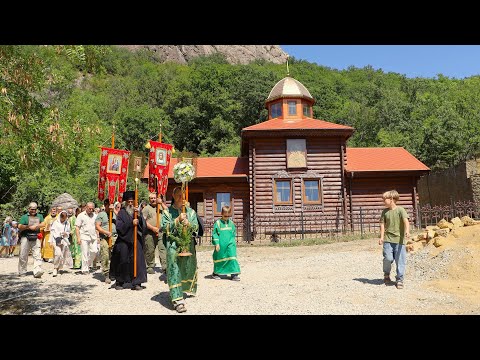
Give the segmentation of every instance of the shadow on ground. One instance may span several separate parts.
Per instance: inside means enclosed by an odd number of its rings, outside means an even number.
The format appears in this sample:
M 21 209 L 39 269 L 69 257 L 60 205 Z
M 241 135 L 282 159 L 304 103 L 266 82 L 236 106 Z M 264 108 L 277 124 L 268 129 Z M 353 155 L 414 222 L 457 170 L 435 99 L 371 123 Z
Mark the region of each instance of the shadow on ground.
M 31 271 L 24 276 L 14 275 L 0 275 L 0 282 L 2 285 L 0 292 L 0 315 L 11 314 L 52 314 L 56 315 L 63 314 L 73 314 L 72 308 L 83 301 L 90 294 L 91 290 L 95 285 L 84 285 L 46 284 L 39 279 L 34 279 Z
M 384 285 L 383 279 L 375 279 L 357 278 L 352 279 L 355 281 L 358 281 L 362 283 L 373 285 Z M 395 282 L 391 282 L 391 283 L 386 286 L 393 286 Z
M 151 300 L 159 303 L 164 307 L 170 310 L 174 310 L 172 303 L 170 299 L 170 293 L 167 291 L 166 291 L 159 293 L 159 294 L 152 297 Z

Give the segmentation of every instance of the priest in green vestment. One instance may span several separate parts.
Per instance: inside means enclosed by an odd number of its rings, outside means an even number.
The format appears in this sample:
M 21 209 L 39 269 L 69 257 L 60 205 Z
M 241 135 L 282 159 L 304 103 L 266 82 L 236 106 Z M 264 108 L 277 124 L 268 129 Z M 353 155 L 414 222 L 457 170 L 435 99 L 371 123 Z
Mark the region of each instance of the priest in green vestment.
M 166 235 L 167 267 L 167 280 L 169 288 L 171 301 L 177 312 L 185 312 L 186 310 L 183 294 L 184 292 L 195 296 L 197 289 L 197 262 L 194 237 L 190 240 L 189 250 L 192 255 L 188 256 L 178 256 L 179 252 L 179 247 L 174 238 L 179 236 L 176 226 L 179 222 L 185 226 L 191 227 L 194 234 L 198 231 L 198 223 L 195 211 L 189 207 L 186 207 L 186 213 L 182 213 L 182 191 L 180 187 L 176 187 L 173 191 L 173 201 L 171 206 L 167 209 L 163 210 L 161 224 L 162 230 Z
M 232 220 L 229 218 L 230 214 L 230 206 L 222 206 L 222 218 L 217 220 L 214 224 L 214 227 L 212 233 L 212 243 L 215 247 L 213 254 L 214 269 L 212 276 L 213 279 L 220 279 L 220 274 L 227 275 L 231 275 L 231 280 L 239 281 L 240 267 L 237 260 L 236 241 L 236 228 Z

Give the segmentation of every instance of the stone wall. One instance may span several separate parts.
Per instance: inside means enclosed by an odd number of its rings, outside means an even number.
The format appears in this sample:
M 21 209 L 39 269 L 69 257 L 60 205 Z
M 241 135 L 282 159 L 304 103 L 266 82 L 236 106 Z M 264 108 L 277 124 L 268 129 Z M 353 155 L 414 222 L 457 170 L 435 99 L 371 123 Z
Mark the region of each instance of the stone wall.
M 475 201 L 480 203 L 480 159 L 469 160 L 449 169 L 434 171 L 427 175 L 420 178 L 418 185 L 419 202 L 421 206 L 428 204 L 433 206 L 438 205 L 445 205 L 449 204 L 453 201 Z

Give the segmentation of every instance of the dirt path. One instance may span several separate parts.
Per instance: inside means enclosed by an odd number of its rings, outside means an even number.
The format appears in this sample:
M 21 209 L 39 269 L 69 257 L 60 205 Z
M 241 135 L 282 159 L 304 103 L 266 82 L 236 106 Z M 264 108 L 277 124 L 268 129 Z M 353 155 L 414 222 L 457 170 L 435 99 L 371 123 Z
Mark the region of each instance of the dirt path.
M 238 256 L 242 271 L 240 282 L 208 279 L 212 269 L 211 251 L 198 252 L 199 268 L 199 282 L 197 296 L 186 299 L 187 314 L 480 314 L 479 283 L 473 276 L 462 276 L 462 271 L 453 274 L 453 278 L 446 275 L 450 269 L 460 263 L 465 264 L 465 258 L 479 258 L 471 251 L 444 251 L 444 257 L 434 257 L 425 249 L 422 254 L 408 254 L 405 288 L 399 291 L 393 286 L 383 286 L 381 247 L 373 240 L 357 240 L 351 242 L 312 246 L 284 247 L 239 247 Z M 168 295 L 168 286 L 159 273 L 149 275 L 144 291 L 115 290 L 100 281 L 101 275 L 97 273 L 84 276 L 69 272 L 54 278 L 47 271 L 40 280 L 32 277 L 32 257 L 29 262 L 29 276 L 17 277 L 18 257 L 0 260 L 0 314 L 177 314 L 172 309 Z M 53 265 L 45 263 L 44 269 L 51 272 Z M 23 295 L 12 300 L 2 301 L 19 295 Z

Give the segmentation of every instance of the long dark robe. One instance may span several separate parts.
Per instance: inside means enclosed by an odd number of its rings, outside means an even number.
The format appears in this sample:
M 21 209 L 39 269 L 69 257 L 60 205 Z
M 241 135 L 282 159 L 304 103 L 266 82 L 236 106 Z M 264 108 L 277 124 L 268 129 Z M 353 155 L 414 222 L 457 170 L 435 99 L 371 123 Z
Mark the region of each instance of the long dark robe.
M 130 274 L 132 279 L 132 286 L 139 285 L 143 283 L 147 282 L 147 271 L 146 262 L 144 254 L 145 241 L 144 243 L 147 228 L 145 220 L 140 211 L 140 215 L 138 217 L 139 222 L 137 228 L 137 257 L 136 261 L 137 269 L 137 275 L 138 276 L 134 277 L 134 265 L 133 256 L 134 258 L 133 244 L 132 248 L 130 260 Z
M 133 286 L 138 285 L 147 281 L 146 263 L 143 250 L 144 248 L 144 237 L 146 229 L 145 222 L 142 216 L 138 216 L 139 223 L 137 227 L 137 277 L 133 277 L 133 263 L 134 249 L 133 245 L 134 237 L 134 232 L 133 217 L 128 214 L 126 210 L 122 208 L 117 215 L 116 224 L 116 228 L 118 236 L 112 251 L 112 257 L 110 265 L 110 278 L 117 281 L 119 284 L 126 283 L 132 283 Z

